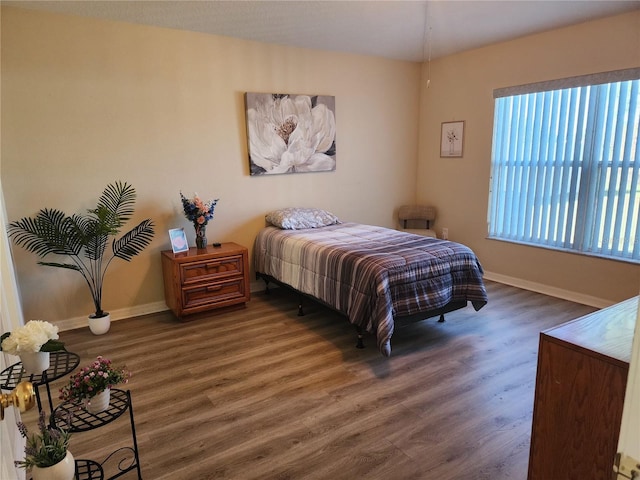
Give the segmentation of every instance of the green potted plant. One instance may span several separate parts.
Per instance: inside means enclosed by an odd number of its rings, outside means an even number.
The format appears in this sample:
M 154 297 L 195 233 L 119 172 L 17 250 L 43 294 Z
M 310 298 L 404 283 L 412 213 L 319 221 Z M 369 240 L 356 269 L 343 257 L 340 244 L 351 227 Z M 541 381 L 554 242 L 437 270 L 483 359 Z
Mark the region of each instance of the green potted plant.
M 34 218 L 25 217 L 8 225 L 9 236 L 18 245 L 42 258 L 51 254 L 66 256 L 70 259 L 70 263 L 49 262 L 39 261 L 40 265 L 69 269 L 80 273 L 88 286 L 95 306 L 95 312 L 89 316 L 89 325 L 93 334 L 103 334 L 109 330 L 110 320 L 109 313 L 102 310 L 102 296 L 103 284 L 106 272 L 113 259 L 118 258 L 129 261 L 151 243 L 154 234 L 153 223 L 150 219 L 145 219 L 132 229 L 116 239 L 123 226 L 133 215 L 136 196 L 135 188 L 126 182 L 117 181 L 106 186 L 95 209 L 89 209 L 85 215 L 75 214 L 69 216 L 60 210 L 47 208 L 40 210 Z M 105 258 L 108 240 L 113 237 L 110 258 Z
M 24 460 L 15 461 L 15 465 L 32 471 L 34 480 L 57 478 L 73 479 L 75 474 L 75 461 L 68 449 L 71 434 L 68 430 L 47 426 L 45 411 L 40 411 L 38 425 L 40 433 L 29 436 L 27 426 L 22 422 L 18 422 L 18 430 L 26 440 Z

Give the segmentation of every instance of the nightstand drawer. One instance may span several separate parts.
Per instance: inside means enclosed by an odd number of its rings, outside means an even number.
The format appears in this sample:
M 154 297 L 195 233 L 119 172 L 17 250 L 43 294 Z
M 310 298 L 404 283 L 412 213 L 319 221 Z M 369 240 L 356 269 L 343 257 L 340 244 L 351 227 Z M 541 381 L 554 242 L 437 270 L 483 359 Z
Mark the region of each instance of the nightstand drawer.
M 182 285 L 212 281 L 233 275 L 242 275 L 243 271 L 243 258 L 241 254 L 236 256 L 232 256 L 220 258 L 216 258 L 198 262 L 182 264 L 180 267 L 181 271 L 181 281 Z
M 245 283 L 243 277 L 237 277 L 231 279 L 215 282 L 187 287 L 182 289 L 182 304 L 185 311 L 191 308 L 212 304 L 219 304 L 245 297 L 246 292 L 244 287 Z

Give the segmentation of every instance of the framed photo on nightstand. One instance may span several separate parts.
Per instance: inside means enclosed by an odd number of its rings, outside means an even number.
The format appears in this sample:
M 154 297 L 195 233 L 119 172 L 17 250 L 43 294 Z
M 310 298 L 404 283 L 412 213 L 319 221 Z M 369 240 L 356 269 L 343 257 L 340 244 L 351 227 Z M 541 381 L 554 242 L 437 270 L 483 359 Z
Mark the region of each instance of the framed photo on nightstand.
M 178 228 L 174 229 L 170 229 L 169 234 L 171 242 L 172 249 L 174 254 L 188 251 L 189 247 L 184 229 L 185 228 Z

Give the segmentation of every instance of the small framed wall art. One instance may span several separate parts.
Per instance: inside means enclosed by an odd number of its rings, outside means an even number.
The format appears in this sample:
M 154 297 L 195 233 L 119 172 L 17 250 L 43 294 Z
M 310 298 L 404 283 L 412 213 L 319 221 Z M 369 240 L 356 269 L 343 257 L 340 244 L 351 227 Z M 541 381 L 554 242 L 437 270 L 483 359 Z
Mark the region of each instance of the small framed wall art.
M 170 229 L 169 232 L 172 248 L 174 254 L 188 251 L 189 247 L 184 229 L 185 228 L 176 228 L 174 229 Z
M 465 121 L 455 121 L 453 122 L 442 122 L 441 133 L 440 157 L 463 157 L 464 131 Z

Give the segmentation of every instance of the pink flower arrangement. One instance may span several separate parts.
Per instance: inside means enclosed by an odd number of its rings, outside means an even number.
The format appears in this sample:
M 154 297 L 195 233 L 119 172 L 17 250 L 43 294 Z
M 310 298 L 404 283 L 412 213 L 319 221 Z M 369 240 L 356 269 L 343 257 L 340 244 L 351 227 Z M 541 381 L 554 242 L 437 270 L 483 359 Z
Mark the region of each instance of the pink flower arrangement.
M 94 362 L 88 366 L 81 368 L 80 371 L 70 377 L 69 383 L 64 387 L 60 389 L 60 394 L 59 398 L 62 400 L 79 400 L 91 398 L 100 393 L 106 389 L 122 383 L 128 383 L 131 373 L 124 367 L 119 367 L 113 366 L 111 360 L 98 356 Z
M 196 193 L 193 199 L 187 199 L 181 192 L 180 194 L 184 212 L 187 219 L 194 223 L 194 225 L 205 225 L 213 218 L 215 207 L 219 199 L 216 199 L 205 203 Z

